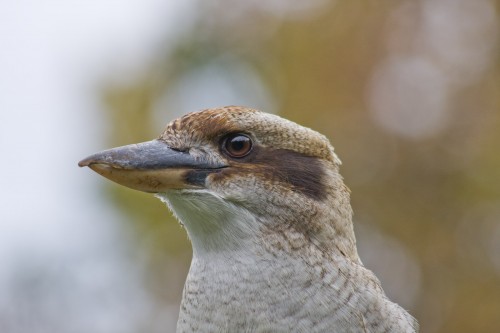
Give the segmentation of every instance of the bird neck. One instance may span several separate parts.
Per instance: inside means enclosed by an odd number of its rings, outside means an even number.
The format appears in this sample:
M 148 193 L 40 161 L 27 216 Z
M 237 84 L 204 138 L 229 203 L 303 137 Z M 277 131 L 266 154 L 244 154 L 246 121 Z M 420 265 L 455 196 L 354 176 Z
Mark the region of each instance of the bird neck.
M 259 242 L 275 255 L 290 254 L 306 257 L 312 253 L 314 257 L 319 253 L 327 257 L 336 257 L 343 258 L 357 264 L 361 263 L 356 247 L 356 241 L 353 229 L 350 206 L 349 204 L 344 210 L 332 209 L 328 206 L 324 207 L 311 208 L 312 213 L 308 215 L 297 212 L 291 214 L 299 217 L 299 219 L 289 216 L 286 220 L 286 224 L 282 221 L 269 223 L 264 224 L 264 231 Z
M 315 208 L 312 206 L 307 208 L 309 214 L 299 211 L 304 205 L 295 205 L 293 210 L 275 211 L 275 215 L 255 215 L 247 208 L 230 202 L 206 190 L 178 190 L 156 195 L 169 206 L 186 230 L 193 246 L 193 256 L 199 258 L 216 255 L 228 258 L 237 253 L 273 253 L 277 251 L 285 250 L 284 254 L 296 252 L 307 252 L 308 247 L 313 246 L 328 254 L 342 256 L 356 263 L 360 262 L 357 252 L 351 218 L 352 214 L 348 198 L 342 197 L 331 198 Z

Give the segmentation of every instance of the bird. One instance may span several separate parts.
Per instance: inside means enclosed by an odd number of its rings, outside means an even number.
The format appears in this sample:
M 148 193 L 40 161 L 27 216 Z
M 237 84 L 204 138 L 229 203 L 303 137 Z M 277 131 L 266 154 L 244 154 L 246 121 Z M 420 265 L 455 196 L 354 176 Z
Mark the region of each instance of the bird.
M 176 332 L 330 332 L 343 333 L 418 332 L 418 323 L 408 312 L 387 297 L 373 272 L 364 267 L 357 252 L 350 201 L 350 192 L 339 172 L 341 163 L 328 139 L 320 133 L 279 116 L 243 106 L 226 106 L 189 113 L 169 123 L 156 140 L 104 150 L 80 161 L 78 166 L 85 166 L 114 182 L 136 190 L 152 193 L 165 203 L 184 227 L 192 244 L 193 256 L 184 287 Z

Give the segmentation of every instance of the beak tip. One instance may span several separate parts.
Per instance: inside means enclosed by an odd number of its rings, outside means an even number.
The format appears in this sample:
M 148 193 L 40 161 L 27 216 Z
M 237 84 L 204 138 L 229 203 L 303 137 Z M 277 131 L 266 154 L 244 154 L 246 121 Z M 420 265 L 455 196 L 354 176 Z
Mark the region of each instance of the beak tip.
M 92 164 L 92 159 L 88 158 L 86 158 L 78 162 L 78 166 L 81 167 L 90 166 L 91 162 Z

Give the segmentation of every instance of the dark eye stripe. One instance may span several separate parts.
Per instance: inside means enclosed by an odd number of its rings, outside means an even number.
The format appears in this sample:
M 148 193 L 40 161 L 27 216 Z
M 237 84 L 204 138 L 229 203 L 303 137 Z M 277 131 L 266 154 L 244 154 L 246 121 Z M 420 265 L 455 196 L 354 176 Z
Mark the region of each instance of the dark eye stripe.
M 258 156 L 253 162 L 260 165 L 267 169 L 271 176 L 277 179 L 281 182 L 290 184 L 296 190 L 311 198 L 318 200 L 323 200 L 326 196 L 326 188 L 324 182 L 325 175 L 322 164 L 318 158 L 304 155 L 287 149 L 272 149 L 266 148 L 259 152 Z
M 316 200 L 322 200 L 326 198 L 327 194 L 327 189 L 324 182 L 325 178 L 325 172 L 320 159 L 316 157 L 306 155 L 293 151 L 285 149 L 276 149 L 255 145 L 247 156 L 239 159 L 235 159 L 232 167 L 221 170 L 217 177 L 222 177 L 242 173 L 259 173 L 264 175 L 266 179 L 285 184 L 289 184 L 293 190 L 300 192 L 309 197 Z

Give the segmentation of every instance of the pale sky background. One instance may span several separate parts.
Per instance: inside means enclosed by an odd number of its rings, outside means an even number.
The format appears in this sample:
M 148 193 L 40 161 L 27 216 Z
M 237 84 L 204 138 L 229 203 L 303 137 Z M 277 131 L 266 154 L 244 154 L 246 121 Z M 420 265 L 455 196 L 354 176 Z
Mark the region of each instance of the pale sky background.
M 118 213 L 106 204 L 95 190 L 100 179 L 87 170 L 78 168 L 77 162 L 87 155 L 100 149 L 106 135 L 106 119 L 98 92 L 99 83 L 112 77 L 122 81 L 140 71 L 150 61 L 157 47 L 168 47 L 165 43 L 185 24 L 189 24 L 194 1 L 137 0 L 127 1 L 55 1 L 0 1 L 0 152 L 1 156 L 0 172 L 3 176 L 0 180 L 0 332 L 134 332 L 141 325 L 149 306 L 140 285 L 141 271 L 127 259 L 126 236 L 120 228 Z M 177 318 L 165 318 L 164 329 L 172 326 Z

